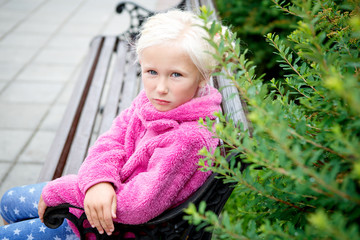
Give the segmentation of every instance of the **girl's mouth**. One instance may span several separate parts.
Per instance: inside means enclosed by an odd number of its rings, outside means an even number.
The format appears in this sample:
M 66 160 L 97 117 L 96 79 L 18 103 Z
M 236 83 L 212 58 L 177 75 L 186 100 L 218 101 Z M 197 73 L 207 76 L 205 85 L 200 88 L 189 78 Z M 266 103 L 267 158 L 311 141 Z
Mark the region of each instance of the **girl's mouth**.
M 170 103 L 170 102 L 165 100 L 159 99 L 154 99 L 155 102 L 160 105 L 166 105 Z

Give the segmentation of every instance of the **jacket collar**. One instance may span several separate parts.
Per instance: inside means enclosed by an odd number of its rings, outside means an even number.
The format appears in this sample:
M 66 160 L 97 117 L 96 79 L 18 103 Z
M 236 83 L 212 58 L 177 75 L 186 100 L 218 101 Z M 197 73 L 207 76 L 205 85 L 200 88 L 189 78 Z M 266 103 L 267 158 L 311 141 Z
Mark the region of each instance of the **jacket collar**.
M 182 122 L 197 121 L 201 118 L 209 117 L 211 119 L 215 119 L 214 112 L 220 111 L 221 95 L 215 88 L 210 87 L 210 92 L 206 95 L 201 97 L 197 97 L 176 108 L 169 111 L 163 112 L 159 111 L 151 104 L 146 95 L 144 89 L 140 94 L 137 101 L 135 102 L 137 111 L 136 113 L 143 124 L 147 128 L 157 129 L 160 130 L 159 128 L 163 129 L 173 128 Z

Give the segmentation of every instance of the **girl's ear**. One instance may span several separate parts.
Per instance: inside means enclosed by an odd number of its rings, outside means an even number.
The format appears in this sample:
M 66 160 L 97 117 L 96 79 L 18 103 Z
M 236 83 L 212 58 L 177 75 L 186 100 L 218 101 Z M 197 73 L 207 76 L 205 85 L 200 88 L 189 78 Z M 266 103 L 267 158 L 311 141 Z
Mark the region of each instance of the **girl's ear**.
M 207 83 L 207 80 L 202 76 L 200 78 L 199 85 L 200 89 L 202 87 L 205 87 Z

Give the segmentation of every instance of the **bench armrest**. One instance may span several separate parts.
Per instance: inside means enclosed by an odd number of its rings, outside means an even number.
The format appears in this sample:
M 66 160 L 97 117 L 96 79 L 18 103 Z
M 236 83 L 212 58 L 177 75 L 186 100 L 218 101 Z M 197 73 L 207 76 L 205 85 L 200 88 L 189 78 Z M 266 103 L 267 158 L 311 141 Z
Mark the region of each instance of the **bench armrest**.
M 121 14 L 125 11 L 127 11 L 130 17 L 130 25 L 128 29 L 122 34 L 120 36 L 126 39 L 135 39 L 139 32 L 142 25 L 147 18 L 153 15 L 158 12 L 153 11 L 142 6 L 131 1 L 121 1 L 116 7 L 116 13 Z M 185 7 L 186 0 L 182 0 L 182 1 L 178 3 L 179 4 L 173 7 L 173 8 L 182 9 L 186 8 Z

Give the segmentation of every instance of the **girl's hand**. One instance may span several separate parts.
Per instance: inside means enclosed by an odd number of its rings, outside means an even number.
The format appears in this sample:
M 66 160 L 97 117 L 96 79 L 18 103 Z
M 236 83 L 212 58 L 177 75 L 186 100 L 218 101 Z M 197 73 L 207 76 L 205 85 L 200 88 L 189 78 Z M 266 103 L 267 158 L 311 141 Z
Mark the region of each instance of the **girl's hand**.
M 110 236 L 114 230 L 113 220 L 116 216 L 117 200 L 115 191 L 111 183 L 103 182 L 105 183 L 99 183 L 95 185 L 88 189 L 85 195 L 84 204 L 85 213 L 89 222 L 93 228 L 96 227 L 99 233 L 102 234 L 105 232 Z
M 42 195 L 41 195 L 39 200 L 38 207 L 38 214 L 41 221 L 42 222 L 43 222 L 43 218 L 45 211 L 47 207 L 47 206 L 42 197 Z

